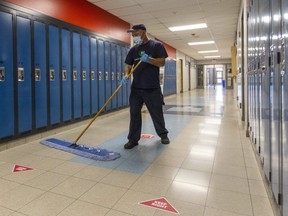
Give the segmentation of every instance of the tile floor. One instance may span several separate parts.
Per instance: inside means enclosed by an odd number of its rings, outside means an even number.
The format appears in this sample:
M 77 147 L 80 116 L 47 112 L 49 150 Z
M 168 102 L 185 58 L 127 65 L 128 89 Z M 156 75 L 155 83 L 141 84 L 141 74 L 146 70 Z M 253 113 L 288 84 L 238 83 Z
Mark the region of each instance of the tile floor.
M 79 142 L 91 145 L 95 145 L 121 153 L 121 158 L 114 161 L 95 161 L 77 156 L 41 145 L 39 141 L 50 132 L 50 137 L 54 137 L 74 141 L 88 122 L 82 123 L 39 135 L 33 136 L 39 140 L 26 139 L 27 143 L 0 152 L 0 216 L 130 216 L 160 216 L 176 215 L 175 209 L 181 216 L 274 216 L 270 197 L 267 192 L 250 142 L 245 136 L 235 99 L 233 90 L 215 89 L 195 90 L 186 93 L 170 96 L 165 99 L 166 104 L 164 108 L 166 123 L 171 141 L 170 145 L 162 145 L 159 138 L 142 139 L 139 146 L 131 150 L 124 150 L 129 122 L 129 110 L 125 109 L 101 116 L 92 125 Z M 148 113 L 143 109 L 143 134 L 156 135 Z M 160 202 L 160 208 L 155 207 L 155 202 L 150 202 L 148 206 L 139 203 L 151 200 L 157 200 L 165 197 L 164 202 Z M 14 165 L 18 165 L 32 168 L 32 170 L 12 172 Z

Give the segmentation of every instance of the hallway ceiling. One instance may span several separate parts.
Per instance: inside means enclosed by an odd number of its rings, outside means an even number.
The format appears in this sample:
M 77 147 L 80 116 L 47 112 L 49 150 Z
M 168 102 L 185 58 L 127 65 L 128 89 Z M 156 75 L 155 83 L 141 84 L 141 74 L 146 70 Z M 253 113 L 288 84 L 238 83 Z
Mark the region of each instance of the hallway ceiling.
M 236 38 L 236 32 L 241 3 L 241 0 L 87 0 L 90 2 L 116 16 L 129 23 L 134 24 L 142 23 L 146 25 L 147 31 L 151 35 L 175 48 L 196 60 L 205 60 L 204 56 L 211 56 L 220 55 L 222 59 L 231 59 L 231 49 Z M 168 27 L 196 24 L 207 23 L 208 28 L 199 29 L 174 32 L 170 31 Z M 213 44 L 192 46 L 188 45 L 189 42 L 210 41 L 212 40 L 216 42 Z M 198 51 L 205 51 L 208 50 L 219 50 L 219 53 L 213 53 L 199 54 Z

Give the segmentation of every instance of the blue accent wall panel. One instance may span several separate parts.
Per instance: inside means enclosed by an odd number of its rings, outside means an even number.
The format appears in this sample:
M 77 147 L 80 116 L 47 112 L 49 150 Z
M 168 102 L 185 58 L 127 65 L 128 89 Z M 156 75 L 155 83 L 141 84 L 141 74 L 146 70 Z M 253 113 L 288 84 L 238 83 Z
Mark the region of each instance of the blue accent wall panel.
M 91 94 L 92 112 L 93 114 L 97 113 L 98 109 L 99 109 L 98 104 L 98 77 L 97 58 L 97 42 L 95 38 L 90 38 L 90 46 L 91 54 L 90 58 L 91 66 Z
M 13 70 L 14 72 L 13 65 L 13 43 L 12 38 L 13 40 L 12 27 L 12 15 L 4 12 L 0 12 L 0 24 L 1 28 L 0 33 L 0 69 L 1 73 L 0 86 L 1 98 L 0 113 L 0 139 L 6 137 L 14 135 L 14 79 Z
M 82 35 L 82 77 L 83 98 L 83 116 L 86 116 L 90 115 L 90 78 L 89 59 L 89 40 L 88 36 Z
M 49 99 L 50 103 L 50 124 L 52 125 L 60 123 L 60 79 L 59 75 L 60 71 L 59 64 L 59 29 L 55 26 L 50 25 L 52 26 L 49 26 L 49 75 L 50 83 L 49 81 L 50 87 Z
M 111 46 L 110 42 L 105 41 L 104 43 L 105 55 L 105 103 L 111 95 Z M 111 101 L 107 104 L 106 109 L 107 110 L 111 110 Z
M 31 31 L 30 20 L 22 17 L 17 17 L 17 55 L 18 77 L 18 125 L 19 133 L 26 132 L 32 130 L 32 97 L 31 74 Z
M 117 86 L 116 68 L 117 64 L 116 53 L 116 46 L 115 44 L 111 44 L 111 94 L 116 90 Z M 116 109 L 117 107 L 117 95 L 115 95 L 112 99 L 112 109 Z
M 104 70 L 105 65 L 104 58 L 104 42 L 100 40 L 98 42 L 98 78 L 99 84 L 98 82 L 99 88 L 99 93 L 98 91 L 99 97 L 99 109 L 104 105 L 105 101 L 105 74 Z
M 80 62 L 80 35 L 77 33 L 73 32 L 73 97 L 74 119 L 82 117 L 81 116 L 81 109 L 82 105 L 81 100 L 81 89 Z
M 122 62 L 123 60 L 121 54 L 121 48 L 118 44 L 116 47 L 117 54 L 116 52 L 116 54 L 117 70 L 116 68 L 117 73 L 116 71 L 117 86 L 118 86 L 120 81 L 121 81 L 122 77 L 122 74 L 124 70 Z M 118 91 L 117 98 L 118 107 L 123 107 L 123 87 Z
M 72 91 L 71 82 L 72 82 L 71 75 L 71 35 L 69 30 L 63 29 L 62 30 L 62 72 L 61 70 L 62 76 L 61 74 L 62 80 L 62 109 L 63 121 L 68 121 L 72 119 L 72 94 L 71 89 Z

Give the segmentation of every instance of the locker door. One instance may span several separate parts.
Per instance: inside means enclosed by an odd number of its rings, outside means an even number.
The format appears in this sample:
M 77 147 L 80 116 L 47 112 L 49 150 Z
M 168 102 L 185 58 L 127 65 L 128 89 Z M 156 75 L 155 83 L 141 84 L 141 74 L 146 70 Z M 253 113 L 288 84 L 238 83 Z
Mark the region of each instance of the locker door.
M 104 43 L 105 51 L 105 103 L 111 95 L 111 46 L 110 42 L 105 41 Z M 107 104 L 106 109 L 107 110 L 111 110 L 112 107 L 111 102 Z
M 288 38 L 283 36 L 288 34 L 288 18 L 284 19 L 284 20 L 282 32 L 283 44 L 284 51 L 282 54 L 282 60 L 285 59 L 285 61 L 282 69 L 282 92 L 281 90 L 282 95 L 281 100 L 282 98 L 282 145 L 283 151 L 282 149 L 283 161 L 283 213 L 282 211 L 283 216 L 288 216 L 288 70 Z M 288 2 L 286 1 L 282 1 L 282 15 L 284 14 L 288 15 Z
M 99 93 L 98 91 L 99 99 L 99 109 L 104 105 L 105 101 L 105 88 L 104 81 L 105 83 L 104 66 L 105 65 L 104 58 L 104 42 L 100 40 L 98 40 L 98 77 Z
M 280 29 L 281 25 L 280 23 L 280 19 L 272 19 L 271 26 L 272 33 L 271 38 L 273 38 L 271 41 L 271 56 L 272 60 L 271 65 L 271 76 L 272 81 L 271 86 L 271 129 L 271 139 L 272 147 L 271 145 L 272 154 L 271 158 L 272 172 L 272 180 L 271 178 L 272 188 L 273 192 L 276 199 L 279 203 L 278 196 L 281 193 L 280 188 L 280 154 L 279 156 L 280 148 L 280 91 L 281 93 L 280 84 L 280 72 L 279 61 L 278 57 L 280 52 L 279 47 L 281 44 L 278 35 L 280 35 Z M 273 0 L 273 2 L 271 5 L 272 17 L 280 17 L 280 0 Z
M 53 26 L 49 26 L 49 71 L 50 87 L 50 91 L 49 95 L 50 99 L 50 124 L 52 125 L 56 124 L 60 122 L 60 89 L 59 60 L 59 30 L 57 27 Z
M 123 106 L 128 106 L 128 83 L 122 87 L 123 89 Z M 123 66 L 121 67 L 124 68 L 125 66 L 126 52 L 126 48 L 124 47 L 122 47 L 121 50 L 122 52 L 121 53 L 123 61 L 122 62 Z M 133 78 L 133 73 L 129 80 L 130 83 L 131 81 L 132 76 Z M 124 74 L 124 70 L 122 73 L 122 78 Z
M 80 35 L 77 33 L 73 32 L 73 118 L 76 119 L 81 117 L 81 109 L 82 105 L 81 100 L 81 85 L 80 66 Z
M 111 94 L 116 90 L 117 86 L 116 69 L 117 64 L 116 57 L 116 46 L 115 44 L 111 44 Z M 116 109 L 117 107 L 117 95 L 115 95 L 112 100 L 112 109 Z
M 90 40 L 91 58 L 91 92 L 92 114 L 97 113 L 98 109 L 99 109 L 98 104 L 98 79 L 97 70 L 98 72 L 97 63 L 97 42 L 95 38 L 91 38 Z
M 261 116 L 260 147 L 261 148 L 260 157 L 262 161 L 265 174 L 268 180 L 270 175 L 271 169 L 271 159 L 270 144 L 271 146 L 270 137 L 271 137 L 270 128 L 270 81 L 269 55 L 270 43 L 268 39 L 269 37 L 269 24 L 268 20 L 262 19 L 260 25 L 260 38 L 267 38 L 266 40 L 262 40 L 260 48 L 263 50 L 261 57 L 260 67 L 261 67 L 262 90 L 261 93 L 262 97 L 261 98 L 261 111 L 260 109 Z M 270 17 L 270 0 L 265 0 L 259 5 L 260 17 Z
M 62 72 L 61 76 L 62 82 L 62 109 L 63 121 L 70 121 L 72 118 L 72 95 L 71 91 L 72 87 L 71 82 L 72 82 L 71 75 L 71 35 L 69 30 L 63 29 L 62 30 Z
M 91 111 L 90 110 L 90 77 L 89 60 L 90 56 L 89 55 L 89 40 L 88 36 L 82 35 L 82 77 L 83 98 L 83 116 L 87 116 L 90 115 Z
M 117 84 L 118 86 L 121 79 L 122 79 L 122 75 L 124 68 L 122 66 L 123 64 L 121 63 L 125 60 L 122 59 L 121 52 L 121 48 L 118 44 L 116 48 L 117 49 L 117 53 L 116 57 L 117 61 Z M 123 107 L 123 86 L 118 92 L 117 97 L 118 105 L 119 109 L 121 107 Z
M 0 11 L 0 27 L 1 25 L 0 38 L 0 87 L 1 102 L 0 111 L 0 139 L 6 137 L 14 135 L 14 79 L 13 70 L 14 72 L 13 63 L 13 44 L 12 21 L 12 14 L 5 13 Z
M 35 69 L 34 73 L 35 85 L 35 104 L 36 128 L 39 128 L 47 126 L 48 120 L 47 116 L 48 112 L 47 107 L 47 83 L 46 60 L 46 25 L 43 23 L 34 21 L 34 65 Z
M 31 31 L 30 24 L 31 26 L 30 20 L 22 17 L 17 17 L 17 50 L 18 84 L 18 123 L 20 133 L 25 132 L 32 130 L 32 92 L 31 71 Z

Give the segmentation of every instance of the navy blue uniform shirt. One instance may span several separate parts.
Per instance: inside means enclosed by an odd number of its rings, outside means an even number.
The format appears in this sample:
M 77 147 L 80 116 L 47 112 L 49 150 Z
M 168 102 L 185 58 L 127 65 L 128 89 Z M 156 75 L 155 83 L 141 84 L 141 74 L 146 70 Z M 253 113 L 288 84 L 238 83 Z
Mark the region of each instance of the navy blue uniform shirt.
M 159 67 L 153 65 L 148 63 L 142 62 L 135 71 L 134 70 L 133 77 L 132 88 L 143 89 L 153 89 L 160 88 L 159 69 Z M 125 63 L 129 65 L 136 65 L 140 59 L 140 58 L 145 52 L 149 57 L 156 58 L 166 58 L 169 56 L 168 55 L 163 45 L 163 44 L 158 41 L 153 40 L 149 40 L 146 44 L 136 45 L 130 49 L 126 58 Z

